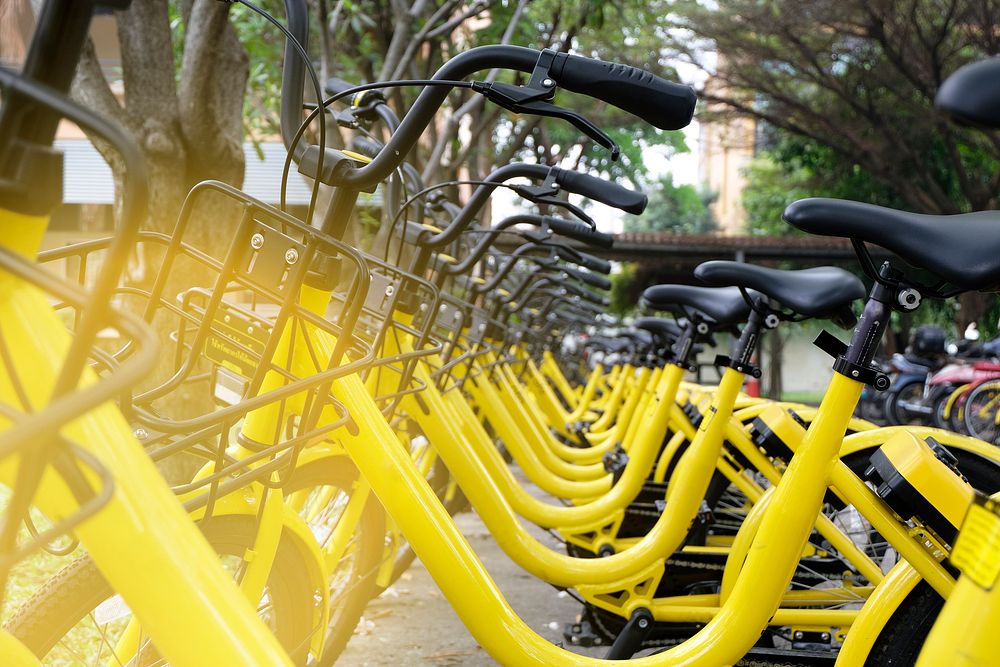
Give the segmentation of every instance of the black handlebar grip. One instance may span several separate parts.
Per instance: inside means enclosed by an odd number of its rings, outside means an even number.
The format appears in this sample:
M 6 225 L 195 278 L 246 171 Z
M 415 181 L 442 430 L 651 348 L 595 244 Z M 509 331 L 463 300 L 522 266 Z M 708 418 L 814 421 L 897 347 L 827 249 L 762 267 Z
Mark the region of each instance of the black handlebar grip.
M 557 252 L 561 258 L 593 271 L 606 275 L 610 274 L 611 270 L 611 265 L 609 261 L 589 254 L 573 250 L 557 248 Z
M 340 94 L 356 85 L 337 77 L 333 77 L 326 80 L 324 84 L 324 91 L 331 96 Z
M 549 72 L 562 88 L 603 100 L 648 122 L 658 128 L 666 130 L 676 130 L 687 126 L 692 118 L 697 97 L 692 87 L 667 81 L 646 71 L 625 65 L 601 61 L 580 56 L 559 53 L 554 56 Z
M 591 246 L 603 248 L 611 248 L 615 242 L 612 235 L 592 229 L 588 225 L 550 216 L 545 216 L 544 220 L 551 231 L 557 234 Z
M 597 305 L 608 305 L 603 303 L 606 298 L 579 285 L 570 282 L 566 282 L 561 284 L 561 285 L 567 292 Z
M 555 180 L 564 190 L 581 195 L 619 209 L 629 213 L 640 214 L 645 210 L 648 200 L 644 193 L 628 189 L 613 182 L 592 176 L 584 173 L 556 168 Z
M 382 143 L 369 137 L 361 136 L 355 136 L 351 138 L 350 149 L 356 152 L 371 158 L 376 157 L 383 147 Z
M 610 290 L 612 286 L 611 281 L 604 276 L 596 273 L 582 271 L 563 265 L 560 269 L 576 279 L 593 287 L 604 290 Z
M 611 265 L 610 261 L 585 253 L 579 253 L 580 257 L 578 264 L 590 270 L 607 275 L 611 273 Z

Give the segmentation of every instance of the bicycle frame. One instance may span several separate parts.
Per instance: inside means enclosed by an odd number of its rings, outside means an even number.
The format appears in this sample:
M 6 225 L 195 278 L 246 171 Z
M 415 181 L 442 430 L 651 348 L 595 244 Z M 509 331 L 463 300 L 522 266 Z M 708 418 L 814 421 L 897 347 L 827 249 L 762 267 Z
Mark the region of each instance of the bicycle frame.
M 290 664 L 286 655 L 220 565 L 216 556 L 181 507 L 115 407 L 107 403 L 63 427 L 66 436 L 79 443 L 109 468 L 116 484 L 113 498 L 101 511 L 74 531 L 115 590 L 121 593 L 154 638 L 162 654 L 178 665 L 217 664 Z M 0 316 L 8 343 L 20 352 L 12 362 L 23 379 L 32 406 L 43 406 L 48 400 L 71 336 L 42 293 L 10 275 L 0 273 Z M 48 219 L 0 211 L 5 246 L 31 259 L 36 255 Z M 47 516 L 59 518 L 73 511 L 77 502 L 61 479 L 49 474 L 43 481 L 35 503 Z M 20 402 L 7 378 L 0 378 L 2 398 L 16 404 Z M 2 482 L 11 486 L 17 466 L 7 461 L 0 470 Z M 82 382 L 90 383 L 95 378 L 88 372 Z
M 998 539 L 1000 535 L 1000 517 L 997 513 L 997 505 L 1000 495 L 994 495 L 990 500 L 983 499 L 973 505 L 966 516 L 953 554 L 955 562 L 963 573 L 928 637 L 917 663 L 917 667 L 929 667 L 942 664 L 970 667 L 993 664 L 997 658 L 995 632 L 1000 616 L 1000 589 L 997 585 Z

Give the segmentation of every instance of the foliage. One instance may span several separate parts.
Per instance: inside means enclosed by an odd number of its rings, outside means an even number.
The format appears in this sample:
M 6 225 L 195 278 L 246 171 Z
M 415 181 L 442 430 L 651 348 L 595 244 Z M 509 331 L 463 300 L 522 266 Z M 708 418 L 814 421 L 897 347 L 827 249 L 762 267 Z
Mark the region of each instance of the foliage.
M 714 198 L 714 194 L 687 184 L 681 185 L 674 184 L 672 173 L 668 173 L 659 180 L 649 196 L 649 203 L 644 213 L 640 216 L 630 216 L 625 219 L 624 226 L 625 231 L 641 232 L 646 231 L 672 231 L 676 233 L 693 234 L 707 233 L 716 229 L 717 224 L 711 211 L 708 206 Z
M 799 234 L 796 230 L 782 221 L 781 214 L 787 205 L 798 199 L 813 196 L 821 196 L 862 201 L 901 209 L 906 205 L 891 188 L 875 178 L 864 168 L 847 160 L 829 147 L 812 139 L 778 130 L 773 148 L 760 152 L 745 170 L 746 184 L 742 196 L 742 202 L 747 214 L 747 231 L 752 234 L 777 235 Z
M 619 271 L 612 273 L 610 277 L 612 284 L 610 295 L 610 304 L 609 311 L 620 316 L 624 315 L 635 309 L 636 304 L 631 295 L 632 286 L 635 280 L 636 264 L 629 262 L 621 263 Z
M 834 175 L 871 181 L 892 192 L 906 209 L 929 213 L 947 213 L 998 207 L 1000 190 L 1000 144 L 995 137 L 949 124 L 933 107 L 934 97 L 945 77 L 961 65 L 1000 51 L 1000 36 L 994 25 L 1000 4 L 995 0 L 842 0 L 837 2 L 786 0 L 734 0 L 724 3 L 679 0 L 674 6 L 670 43 L 677 53 L 713 74 L 704 92 L 711 113 L 746 113 L 807 141 L 803 146 L 824 148 L 817 166 L 834 166 Z M 815 167 L 809 177 L 825 173 Z

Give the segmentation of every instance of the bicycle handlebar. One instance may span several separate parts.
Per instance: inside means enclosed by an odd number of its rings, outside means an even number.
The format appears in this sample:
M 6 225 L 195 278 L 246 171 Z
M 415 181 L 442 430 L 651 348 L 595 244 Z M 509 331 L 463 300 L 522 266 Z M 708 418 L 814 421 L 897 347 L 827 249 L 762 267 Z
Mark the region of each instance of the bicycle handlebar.
M 614 182 L 603 179 L 581 172 L 558 169 L 557 181 L 566 190 L 633 214 L 641 214 L 645 209 L 648 201 L 646 195 L 640 191 L 630 190 Z
M 587 225 L 564 219 L 551 216 L 545 216 L 545 221 L 552 232 L 588 245 L 607 249 L 613 247 L 614 239 L 612 235 L 591 228 Z
M 552 78 L 568 90 L 590 95 L 636 115 L 662 129 L 678 129 L 688 123 L 693 112 L 695 99 L 693 90 L 686 86 L 671 83 L 642 70 L 567 54 L 556 54 L 551 73 Z M 367 165 L 343 170 L 335 175 L 332 184 L 358 191 L 369 189 L 385 179 L 409 153 L 451 90 L 451 86 L 427 86 L 420 94 L 379 156 Z M 541 53 L 534 49 L 505 45 L 475 47 L 459 54 L 441 66 L 433 76 L 433 80 L 450 81 L 460 80 L 478 71 L 494 69 L 505 69 L 532 73 Z M 294 58 L 286 57 L 286 79 L 291 77 L 304 66 Z M 297 119 L 302 100 L 294 108 L 282 108 L 283 132 L 286 116 L 293 114 Z M 299 3 L 303 0 L 286 0 L 286 4 Z
M 646 196 L 613 183 L 598 178 L 559 168 L 533 164 L 514 163 L 499 168 L 489 175 L 468 200 L 458 216 L 440 233 L 423 240 L 420 245 L 431 248 L 441 247 L 453 241 L 473 220 L 494 190 L 504 181 L 518 177 L 545 179 L 550 173 L 554 175 L 555 183 L 568 192 L 588 196 L 597 201 L 614 207 L 627 206 L 633 209 L 640 204 L 644 209 L 646 202 Z M 386 147 L 371 164 L 375 164 L 392 144 L 392 139 Z M 405 117 L 400 131 L 407 121 Z
M 290 40 L 286 40 L 284 52 L 284 65 L 282 77 L 280 112 L 280 130 L 286 150 L 292 152 L 291 140 L 297 133 L 302 120 L 303 98 L 305 79 L 305 66 Z M 285 0 L 287 27 L 290 34 L 301 44 L 302 48 L 308 52 L 309 14 L 306 0 Z M 305 142 L 300 142 L 294 153 L 297 162 L 308 147 Z
M 685 85 L 669 82 L 644 70 L 621 64 L 602 61 L 581 56 L 560 53 L 555 55 L 550 68 L 550 72 L 559 85 L 567 90 L 600 99 L 640 118 L 660 129 L 667 130 L 681 129 L 690 123 L 697 98 L 692 88 Z
M 610 290 L 612 286 L 611 280 L 597 273 L 581 271 L 569 266 L 559 266 L 559 270 L 564 272 L 576 279 L 593 287 L 604 290 Z
M 556 248 L 557 252 L 562 259 L 572 262 L 590 270 L 606 275 L 610 274 L 611 270 L 611 265 L 609 261 L 584 252 L 583 252 L 564 246 L 561 248 Z
M 610 247 L 613 242 L 613 236 L 592 229 L 588 226 L 552 216 L 542 216 L 534 214 L 517 214 L 506 218 L 495 225 L 469 252 L 458 264 L 449 265 L 446 270 L 448 274 L 462 274 L 469 270 L 489 249 L 500 234 L 515 225 L 526 224 L 538 227 L 547 227 L 552 232 L 562 236 L 601 247 Z M 550 243 L 546 245 L 558 245 Z

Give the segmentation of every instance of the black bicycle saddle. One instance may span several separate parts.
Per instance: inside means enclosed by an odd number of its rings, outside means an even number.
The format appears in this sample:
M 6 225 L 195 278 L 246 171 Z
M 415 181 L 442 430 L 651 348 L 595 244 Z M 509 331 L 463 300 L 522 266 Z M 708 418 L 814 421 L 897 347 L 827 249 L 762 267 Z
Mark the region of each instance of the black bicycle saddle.
M 964 66 L 957 70 L 944 81 L 935 98 L 935 106 L 950 115 L 953 119 L 962 123 L 995 129 L 1000 127 L 1000 58 L 994 57 Z
M 695 270 L 695 276 L 707 283 L 716 287 L 731 286 L 755 289 L 800 316 L 845 320 L 844 324 L 853 326 L 852 301 L 865 297 L 865 288 L 860 279 L 845 270 L 834 267 L 818 267 L 802 270 L 782 270 L 733 261 L 710 261 L 700 264 Z
M 964 290 L 990 290 L 1000 285 L 1000 210 L 950 215 L 923 215 L 852 201 L 823 198 L 810 198 L 794 202 L 785 209 L 783 216 L 785 221 L 801 230 L 812 234 L 856 239 L 888 249 L 916 267 L 927 270 L 954 286 Z
M 682 308 L 692 309 L 706 316 L 720 327 L 727 327 L 745 322 L 751 309 L 738 288 L 715 288 L 680 285 L 658 285 L 647 288 L 641 296 L 643 305 L 655 310 L 673 312 L 683 314 Z
M 682 332 L 682 328 L 673 320 L 664 318 L 650 317 L 643 317 L 635 320 L 634 325 L 636 328 L 650 332 L 662 344 L 671 344 Z

